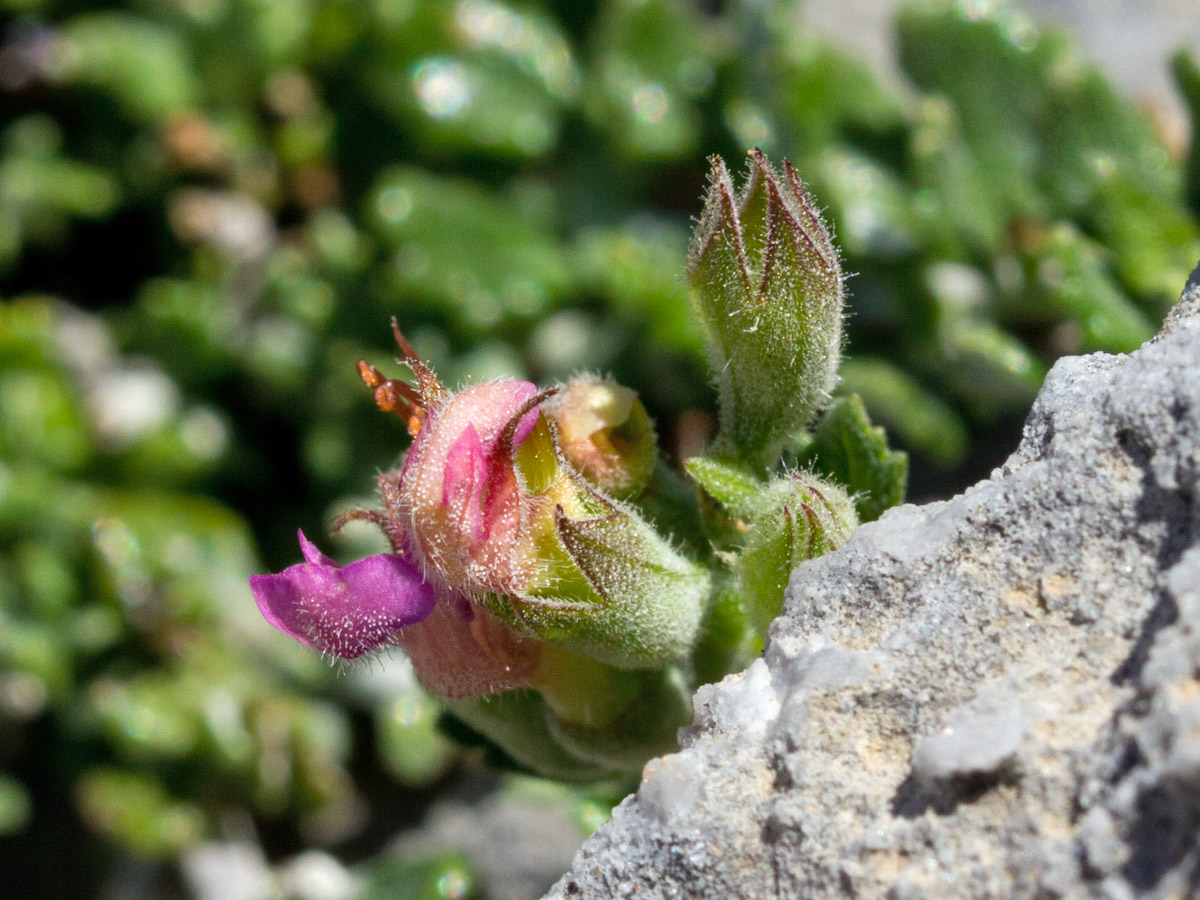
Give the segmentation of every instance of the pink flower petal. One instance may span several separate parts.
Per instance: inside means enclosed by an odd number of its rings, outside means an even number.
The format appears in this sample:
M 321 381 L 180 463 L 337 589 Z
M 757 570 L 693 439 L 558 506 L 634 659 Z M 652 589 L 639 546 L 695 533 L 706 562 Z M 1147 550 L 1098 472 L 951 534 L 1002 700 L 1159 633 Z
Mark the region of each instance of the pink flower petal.
M 331 559 L 323 554 L 312 542 L 307 539 L 302 530 L 298 529 L 297 536 L 306 562 L 313 565 L 326 566 L 336 566 L 336 563 Z
M 421 682 L 428 691 L 438 697 L 455 699 L 487 695 L 503 691 L 529 687 L 541 655 L 541 643 L 536 639 L 520 635 L 482 609 L 473 608 L 463 597 L 441 601 L 428 618 L 397 635 L 397 642 L 411 661 Z
M 276 575 L 251 576 L 250 585 L 259 609 L 269 624 L 305 644 L 339 658 L 354 658 L 387 645 L 398 630 L 426 619 L 435 605 L 434 593 L 413 564 L 393 553 L 373 556 L 339 568 L 301 535 L 301 545 L 308 562 L 293 566 Z
M 536 425 L 540 411 L 535 407 L 523 416 L 515 430 L 513 441 L 513 448 L 520 447 Z M 520 399 L 522 403 L 527 401 L 536 395 L 536 387 L 530 382 L 516 382 L 522 387 Z
M 442 504 L 451 511 L 460 528 L 475 540 L 483 539 L 480 500 L 486 478 L 486 463 L 482 443 L 474 426 L 468 425 L 450 448 L 447 454 L 443 475 Z
M 427 574 L 449 590 L 506 590 L 514 580 L 513 545 L 519 536 L 522 513 L 520 487 L 512 451 L 529 437 L 539 418 L 537 386 L 525 381 L 497 381 L 470 386 L 433 406 L 409 450 L 397 486 L 398 503 L 405 518 L 405 530 L 415 558 L 421 561 Z

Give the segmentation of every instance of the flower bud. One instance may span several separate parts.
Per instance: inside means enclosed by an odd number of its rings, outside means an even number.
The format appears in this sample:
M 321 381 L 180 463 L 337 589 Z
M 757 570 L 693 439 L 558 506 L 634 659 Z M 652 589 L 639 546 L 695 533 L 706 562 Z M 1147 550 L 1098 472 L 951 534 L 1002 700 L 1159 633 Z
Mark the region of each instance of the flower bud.
M 446 705 L 457 717 L 505 751 L 512 759 L 544 775 L 570 781 L 589 781 L 637 772 L 650 757 L 675 750 L 678 730 L 692 719 L 691 687 L 676 667 L 637 672 L 619 671 L 579 656 L 553 664 L 554 689 L 539 683 L 536 690 L 516 690 L 490 697 L 453 700 Z M 598 717 L 580 717 L 580 711 L 599 712 Z M 562 651 L 549 651 L 548 657 L 564 657 Z
M 400 515 L 415 556 L 423 564 L 426 575 L 453 590 L 473 595 L 490 591 L 507 593 L 517 589 L 529 579 L 528 561 L 516 552 L 531 513 L 531 501 L 515 464 L 514 453 L 537 424 L 539 395 L 535 386 L 527 382 L 501 381 L 475 385 L 426 408 L 424 421 L 408 453 L 396 487 Z
M 713 157 L 711 183 L 690 253 L 687 275 L 697 314 L 704 330 L 712 369 L 720 392 L 720 454 L 760 462 L 772 462 L 783 442 L 804 427 L 827 400 L 835 383 L 840 350 L 843 285 L 838 255 L 810 197 L 793 167 L 785 161 L 782 177 L 757 149 L 751 155 L 750 174 L 738 194 L 722 159 Z
M 853 502 L 843 489 L 807 473 L 797 473 L 776 481 L 765 492 L 762 505 L 746 536 L 745 546 L 738 563 L 738 575 L 743 598 L 751 620 L 760 637 L 765 637 L 771 622 L 781 611 L 786 587 L 792 570 L 801 562 L 817 557 L 843 546 L 859 523 Z
M 389 538 L 399 534 L 426 577 L 442 593 L 463 596 L 524 638 L 535 638 L 621 669 L 656 668 L 686 656 L 694 642 L 708 590 L 707 573 L 677 552 L 632 509 L 607 496 L 579 470 L 635 484 L 629 473 L 653 467 L 653 433 L 632 392 L 598 379 L 583 379 L 566 388 L 567 398 L 552 407 L 556 429 L 552 430 L 538 408 L 558 392 L 541 393 L 529 382 L 497 381 L 450 393 L 438 386 L 435 400 L 425 401 L 431 389 L 424 385 L 411 410 L 399 403 L 401 417 L 420 424 L 400 474 L 380 480 L 386 512 L 375 517 Z M 569 465 L 554 432 L 562 424 L 582 466 Z M 383 382 L 369 372 L 377 394 Z M 628 422 L 629 440 L 619 434 Z
M 559 777 L 595 778 L 669 745 L 675 729 L 686 718 L 688 693 L 661 671 L 688 655 L 696 640 L 708 591 L 708 573 L 681 555 L 634 511 L 601 490 L 635 491 L 656 464 L 653 429 L 633 392 L 597 378 L 577 379 L 542 415 L 541 406 L 558 391 L 540 392 L 527 381 L 499 381 L 470 386 L 455 394 L 445 389 L 396 329 L 396 338 L 418 383 L 388 379 L 364 360 L 358 369 L 382 410 L 399 415 L 415 437 L 400 471 L 379 476 L 382 509 L 349 511 L 340 521 L 364 519 L 380 527 L 394 551 L 338 568 L 300 535 L 306 562 L 277 575 L 253 577 L 250 585 L 267 621 L 294 637 L 335 656 L 351 658 L 388 645 L 403 647 L 425 687 L 522 762 Z
M 676 750 L 678 729 L 687 725 L 692 719 L 691 687 L 674 666 L 639 674 L 636 693 L 613 719 L 601 726 L 591 727 L 558 715 L 547 715 L 547 721 L 550 732 L 561 747 L 580 759 L 619 770 L 638 771 L 648 758 Z
M 449 701 L 445 706 L 460 720 L 503 750 L 512 761 L 545 777 L 568 782 L 593 782 L 613 776 L 616 767 L 587 761 L 570 752 L 559 744 L 550 730 L 545 702 L 538 692 L 530 690 L 516 690 L 491 696 Z
M 569 470 L 541 496 L 547 504 L 527 535 L 530 558 L 536 561 L 531 579 L 519 590 L 504 596 L 491 594 L 482 600 L 500 617 L 544 639 L 621 669 L 655 668 L 686 656 L 694 643 L 709 588 L 708 573 L 677 552 L 631 509 L 596 492 L 577 474 Z
M 657 455 L 656 440 L 652 423 L 635 391 L 607 379 L 584 375 L 571 381 L 543 404 L 542 411 L 556 426 L 555 432 L 563 458 L 590 482 L 612 497 L 622 499 L 636 496 L 646 484 L 653 472 Z

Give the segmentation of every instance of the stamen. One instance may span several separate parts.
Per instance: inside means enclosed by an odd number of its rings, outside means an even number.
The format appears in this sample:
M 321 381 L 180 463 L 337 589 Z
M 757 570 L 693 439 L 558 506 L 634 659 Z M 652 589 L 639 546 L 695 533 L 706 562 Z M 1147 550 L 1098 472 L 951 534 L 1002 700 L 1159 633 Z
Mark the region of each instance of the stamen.
M 367 386 L 373 388 L 376 406 L 383 412 L 393 413 L 405 421 L 409 434 L 415 437 L 424 421 L 426 412 L 421 393 L 411 385 L 396 379 L 387 379 L 373 366 L 361 359 L 358 363 L 358 370 L 360 377 Z

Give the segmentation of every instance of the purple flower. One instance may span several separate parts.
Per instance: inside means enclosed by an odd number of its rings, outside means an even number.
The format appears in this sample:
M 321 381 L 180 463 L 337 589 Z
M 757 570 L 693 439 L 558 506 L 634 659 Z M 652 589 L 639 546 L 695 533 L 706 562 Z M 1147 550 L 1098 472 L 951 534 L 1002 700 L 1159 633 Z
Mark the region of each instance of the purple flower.
M 380 554 L 340 567 L 316 548 L 300 531 L 298 537 L 306 563 L 294 565 L 277 574 L 250 577 L 251 590 L 263 616 L 274 627 L 309 646 L 339 658 L 355 658 L 388 644 L 399 629 L 422 621 L 432 612 L 436 602 L 433 589 L 421 576 L 416 566 L 396 554 Z

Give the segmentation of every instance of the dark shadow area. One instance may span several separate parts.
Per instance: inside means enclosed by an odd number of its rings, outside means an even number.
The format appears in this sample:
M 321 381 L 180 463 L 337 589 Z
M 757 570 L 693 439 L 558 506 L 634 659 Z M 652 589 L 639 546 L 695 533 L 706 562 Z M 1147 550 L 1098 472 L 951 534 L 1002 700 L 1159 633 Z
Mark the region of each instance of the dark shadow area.
M 995 772 L 973 774 L 931 784 L 925 784 L 911 774 L 901 783 L 891 801 L 890 808 L 894 816 L 911 820 L 921 817 L 928 809 L 939 815 L 953 815 L 960 805 L 974 803 L 994 788 L 1015 782 L 1018 773 L 1010 766 Z

